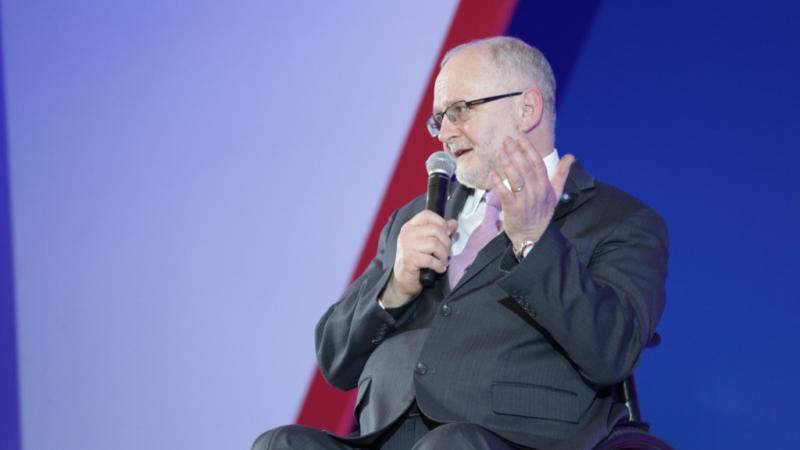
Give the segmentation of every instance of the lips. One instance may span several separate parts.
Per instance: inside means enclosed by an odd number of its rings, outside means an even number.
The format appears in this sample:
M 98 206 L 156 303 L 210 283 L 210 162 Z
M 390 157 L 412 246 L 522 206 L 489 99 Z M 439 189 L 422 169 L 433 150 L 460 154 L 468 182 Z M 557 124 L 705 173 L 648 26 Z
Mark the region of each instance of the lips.
M 471 151 L 473 149 L 461 149 L 454 152 L 456 158 L 458 158 L 464 154 Z

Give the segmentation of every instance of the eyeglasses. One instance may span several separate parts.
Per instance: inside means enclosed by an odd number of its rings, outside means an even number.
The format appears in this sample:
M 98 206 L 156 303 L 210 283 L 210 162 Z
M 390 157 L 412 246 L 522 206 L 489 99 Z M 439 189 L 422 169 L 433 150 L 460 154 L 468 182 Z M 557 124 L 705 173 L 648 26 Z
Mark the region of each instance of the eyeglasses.
M 512 93 L 499 95 L 468 101 L 461 100 L 449 105 L 443 112 L 434 114 L 426 121 L 427 128 L 432 137 L 438 137 L 440 133 L 443 119 L 446 116 L 451 123 L 455 124 L 467 120 L 470 116 L 472 107 L 482 104 L 505 98 L 522 94 L 522 92 L 514 92 Z

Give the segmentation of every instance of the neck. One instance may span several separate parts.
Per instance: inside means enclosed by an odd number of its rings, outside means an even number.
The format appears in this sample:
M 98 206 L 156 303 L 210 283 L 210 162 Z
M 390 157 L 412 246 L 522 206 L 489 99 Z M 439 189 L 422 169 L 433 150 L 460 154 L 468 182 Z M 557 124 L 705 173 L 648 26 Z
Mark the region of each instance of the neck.
M 532 134 L 531 138 L 531 142 L 541 158 L 544 158 L 549 155 L 553 152 L 555 148 L 554 143 L 554 137 L 553 133 L 549 132 L 543 132 L 537 129 Z

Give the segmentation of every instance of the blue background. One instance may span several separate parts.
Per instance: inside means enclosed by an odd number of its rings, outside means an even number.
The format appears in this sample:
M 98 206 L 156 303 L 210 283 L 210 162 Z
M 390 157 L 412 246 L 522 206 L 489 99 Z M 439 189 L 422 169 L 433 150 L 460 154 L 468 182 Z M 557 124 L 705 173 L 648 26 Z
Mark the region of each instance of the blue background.
M 796 408 L 800 400 L 797 385 L 798 300 L 797 267 L 800 193 L 795 172 L 800 161 L 797 120 L 800 116 L 800 8 L 796 2 L 696 1 L 651 2 L 613 1 L 550 5 L 521 1 L 508 32 L 540 44 L 547 55 L 553 54 L 557 80 L 561 80 L 557 141 L 560 153 L 575 153 L 596 177 L 626 189 L 657 209 L 667 220 L 671 237 L 667 308 L 660 325 L 663 344 L 648 351 L 637 373 L 644 417 L 654 424 L 653 429 L 679 449 L 800 448 Z M 580 35 L 585 36 L 574 60 L 570 57 Z
M 800 161 L 796 122 L 800 114 L 800 37 L 800 5 L 789 1 L 683 1 L 663 2 L 635 1 L 540 2 L 521 0 L 508 31 L 540 47 L 553 61 L 559 82 L 557 147 L 561 153 L 574 153 L 596 177 L 624 188 L 659 210 L 669 223 L 671 242 L 668 306 L 659 328 L 664 342 L 647 353 L 637 373 L 644 415 L 655 431 L 679 449 L 800 448 L 795 409 L 800 400 L 797 387 L 798 288 L 796 280 L 800 195 L 794 171 Z M 12 294 L 13 271 L 5 265 L 12 257 L 5 121 L 0 121 L 0 296 L 0 370 L 0 415 L 2 448 L 19 448 L 16 364 Z

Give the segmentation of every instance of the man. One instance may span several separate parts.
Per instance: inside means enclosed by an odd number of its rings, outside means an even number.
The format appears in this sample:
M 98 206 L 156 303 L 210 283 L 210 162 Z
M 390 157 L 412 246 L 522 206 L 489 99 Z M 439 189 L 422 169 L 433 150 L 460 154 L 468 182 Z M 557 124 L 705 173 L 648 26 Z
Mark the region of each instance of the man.
M 555 81 L 544 55 L 516 38 L 500 37 L 473 42 L 453 49 L 444 57 L 435 85 L 434 113 L 428 127 L 457 161 L 457 185 L 449 199 L 445 219 L 425 210 L 422 196 L 394 213 L 381 234 L 378 253 L 367 269 L 319 321 L 316 336 L 319 364 L 327 380 L 341 389 L 359 388 L 356 412 L 361 432 L 359 438 L 344 439 L 304 427 L 288 426 L 267 432 L 256 441 L 254 449 L 307 448 L 444 449 L 593 448 L 625 413 L 611 387 L 631 374 L 663 311 L 667 256 L 666 226 L 654 211 L 613 187 L 597 182 L 569 155 L 559 158 L 555 148 Z M 423 267 L 441 274 L 434 286 L 424 289 L 418 279 Z

